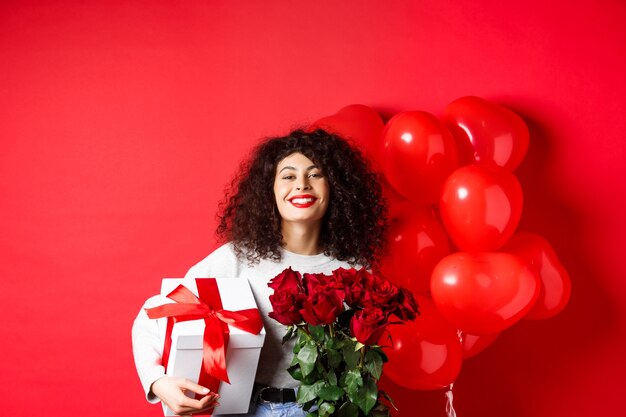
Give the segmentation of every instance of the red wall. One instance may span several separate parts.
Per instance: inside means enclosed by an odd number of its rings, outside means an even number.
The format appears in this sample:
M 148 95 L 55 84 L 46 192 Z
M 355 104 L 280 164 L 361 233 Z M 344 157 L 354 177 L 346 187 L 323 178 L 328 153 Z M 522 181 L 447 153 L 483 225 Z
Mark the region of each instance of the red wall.
M 522 228 L 540 233 L 551 242 L 571 275 L 574 290 L 568 308 L 553 320 L 518 322 L 482 354 L 466 361 L 455 385 L 455 404 L 460 417 L 599 415 L 620 413 L 625 372 L 626 270 L 624 263 L 624 161 L 626 45 L 626 6 L 620 1 L 554 2 L 532 0 L 513 5 L 503 1 L 400 1 L 293 2 L 289 1 L 2 2 L 0 9 L 0 275 L 2 332 L 0 385 L 1 415 L 28 416 L 39 410 L 48 415 L 161 415 L 160 408 L 146 404 L 132 363 L 129 327 L 143 300 L 158 290 L 162 276 L 179 276 L 214 247 L 214 213 L 222 190 L 248 148 L 260 137 L 281 132 L 332 113 L 346 105 L 360 102 L 376 109 L 387 119 L 400 110 L 423 110 L 439 115 L 448 102 L 465 95 L 477 95 L 507 106 L 523 116 L 531 128 L 531 150 L 517 173 L 526 192 Z M 443 416 L 444 391 L 412 392 L 384 382 L 402 408 L 398 416 Z

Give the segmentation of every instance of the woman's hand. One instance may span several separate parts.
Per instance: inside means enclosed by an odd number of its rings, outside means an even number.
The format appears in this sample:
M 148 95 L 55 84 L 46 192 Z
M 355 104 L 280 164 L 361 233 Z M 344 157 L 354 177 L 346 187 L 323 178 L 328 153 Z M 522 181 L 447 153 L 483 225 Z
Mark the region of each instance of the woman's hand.
M 200 412 L 218 405 L 217 401 L 219 395 L 200 385 L 184 378 L 164 376 L 153 383 L 151 387 L 152 392 L 175 413 L 179 415 L 187 415 Z M 204 395 L 202 399 L 198 400 L 189 397 L 185 395 L 185 391 L 191 391 L 197 394 Z

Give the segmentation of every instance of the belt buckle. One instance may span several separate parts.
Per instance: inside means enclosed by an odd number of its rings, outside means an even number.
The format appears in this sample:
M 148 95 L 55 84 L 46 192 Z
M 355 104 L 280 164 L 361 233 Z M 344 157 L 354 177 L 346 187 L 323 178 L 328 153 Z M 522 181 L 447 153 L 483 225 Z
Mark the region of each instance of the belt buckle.
M 268 386 L 265 386 L 259 390 L 259 398 L 263 404 L 268 404 L 273 402 L 271 401 L 266 400 L 263 396 L 264 391 L 268 389 L 276 389 Z M 280 403 L 284 402 L 283 401 L 283 391 L 282 389 L 278 389 L 280 398 Z

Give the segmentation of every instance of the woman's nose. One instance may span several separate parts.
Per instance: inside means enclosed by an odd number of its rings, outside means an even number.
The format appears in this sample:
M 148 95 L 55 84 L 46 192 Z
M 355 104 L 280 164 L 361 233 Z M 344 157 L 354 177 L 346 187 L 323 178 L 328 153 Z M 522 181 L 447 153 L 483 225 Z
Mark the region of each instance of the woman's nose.
M 306 179 L 303 179 L 297 184 L 296 189 L 299 190 L 306 190 L 310 188 L 310 185 Z

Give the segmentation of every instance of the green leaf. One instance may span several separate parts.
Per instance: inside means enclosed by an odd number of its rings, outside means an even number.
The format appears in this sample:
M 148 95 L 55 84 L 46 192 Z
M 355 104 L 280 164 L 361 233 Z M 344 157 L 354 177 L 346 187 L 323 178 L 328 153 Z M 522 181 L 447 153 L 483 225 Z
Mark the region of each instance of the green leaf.
M 297 344 L 299 345 L 303 345 L 307 343 L 310 339 L 310 337 L 308 333 L 302 327 L 298 327 L 298 339 Z
M 376 383 L 373 379 L 369 379 L 365 381 L 363 386 L 359 389 L 357 397 L 353 400 L 359 407 L 364 413 L 367 416 L 372 408 L 376 405 L 377 400 L 378 396 L 378 391 Z
M 344 385 L 347 393 L 351 396 L 356 395 L 359 389 L 363 384 L 362 376 L 358 370 L 350 370 L 345 373 Z
M 371 411 L 368 417 L 390 417 L 390 412 L 389 408 L 385 405 L 381 403 L 378 403 Z
M 357 341 L 354 349 L 356 351 L 362 350 L 361 349 L 366 346 L 362 343 Z
M 340 407 L 337 413 L 337 417 L 358 417 L 359 411 L 358 406 L 351 402 L 344 402 Z
M 324 365 L 321 360 L 317 360 L 315 369 L 316 369 L 318 374 L 322 375 L 326 375 L 327 371 Z
M 337 348 L 338 341 L 337 337 L 327 337 L 324 342 L 324 345 L 325 349 L 330 350 L 338 349 Z
M 384 351 L 379 347 L 376 348 L 372 350 L 374 350 L 380 355 L 384 363 L 387 362 L 388 362 L 388 358 Z
M 327 357 L 329 366 L 333 368 L 338 368 L 342 365 L 343 361 L 343 356 L 339 351 L 331 349 L 328 349 L 326 352 Z
M 293 353 L 297 355 L 302 347 L 307 342 L 303 343 L 299 340 L 294 344 Z
M 323 376 L 319 373 L 314 371 L 315 372 L 313 372 L 302 379 L 302 383 L 309 384 L 309 385 L 314 383 L 318 381 L 322 381 L 323 380 Z
M 318 394 L 321 399 L 329 401 L 336 401 L 343 396 L 344 390 L 337 386 L 330 385 L 326 385 L 320 389 Z
M 309 411 L 315 405 L 315 401 L 313 400 L 309 400 L 311 401 L 305 402 L 306 403 L 302 404 L 303 410 Z M 314 411 L 315 413 L 317 412 L 315 411 Z M 317 398 L 316 396 L 315 398 Z
M 326 417 L 331 415 L 335 410 L 335 406 L 332 404 L 327 402 L 323 402 L 319 407 L 318 411 L 319 415 L 319 417 Z
M 382 372 L 383 363 L 383 359 L 377 351 L 373 350 L 369 350 L 365 356 L 365 367 L 368 371 L 376 380 L 380 379 Z
M 350 344 L 346 344 L 343 348 L 342 351 L 346 364 L 348 368 L 356 368 L 360 357 L 360 353 L 354 350 L 354 345 Z
M 294 326 L 288 326 L 286 334 L 283 336 L 282 340 L 282 344 L 284 344 L 289 340 L 291 339 L 294 333 Z
M 297 395 L 297 401 L 302 404 L 312 400 L 318 397 L 318 392 L 324 385 L 323 381 L 318 381 L 311 385 L 301 384 L 298 390 Z
M 309 326 L 309 330 L 310 334 L 315 341 L 321 344 L 324 340 L 324 326 Z
M 298 365 L 299 364 L 297 356 L 297 351 L 296 353 L 294 348 L 294 353 L 295 353 L 292 357 L 291 364 L 290 362 L 290 366 Z
M 327 375 L 328 382 L 331 386 L 332 385 L 336 386 L 338 381 L 337 382 L 337 377 L 334 371 L 332 370 L 330 370 Z
M 295 380 L 302 381 L 303 379 L 302 371 L 299 365 L 295 365 L 288 368 L 287 369 L 288 372 Z
M 384 391 L 383 390 L 379 390 L 379 394 L 385 398 L 391 405 L 397 412 L 398 410 L 398 409 L 395 403 L 391 397 Z
M 317 348 L 314 342 L 309 342 L 302 347 L 298 353 L 297 356 L 302 372 L 303 376 L 306 376 L 312 372 L 315 367 L 316 359 L 317 361 L 318 353 Z
M 318 417 L 318 412 L 316 411 L 308 413 L 307 413 L 305 417 Z

